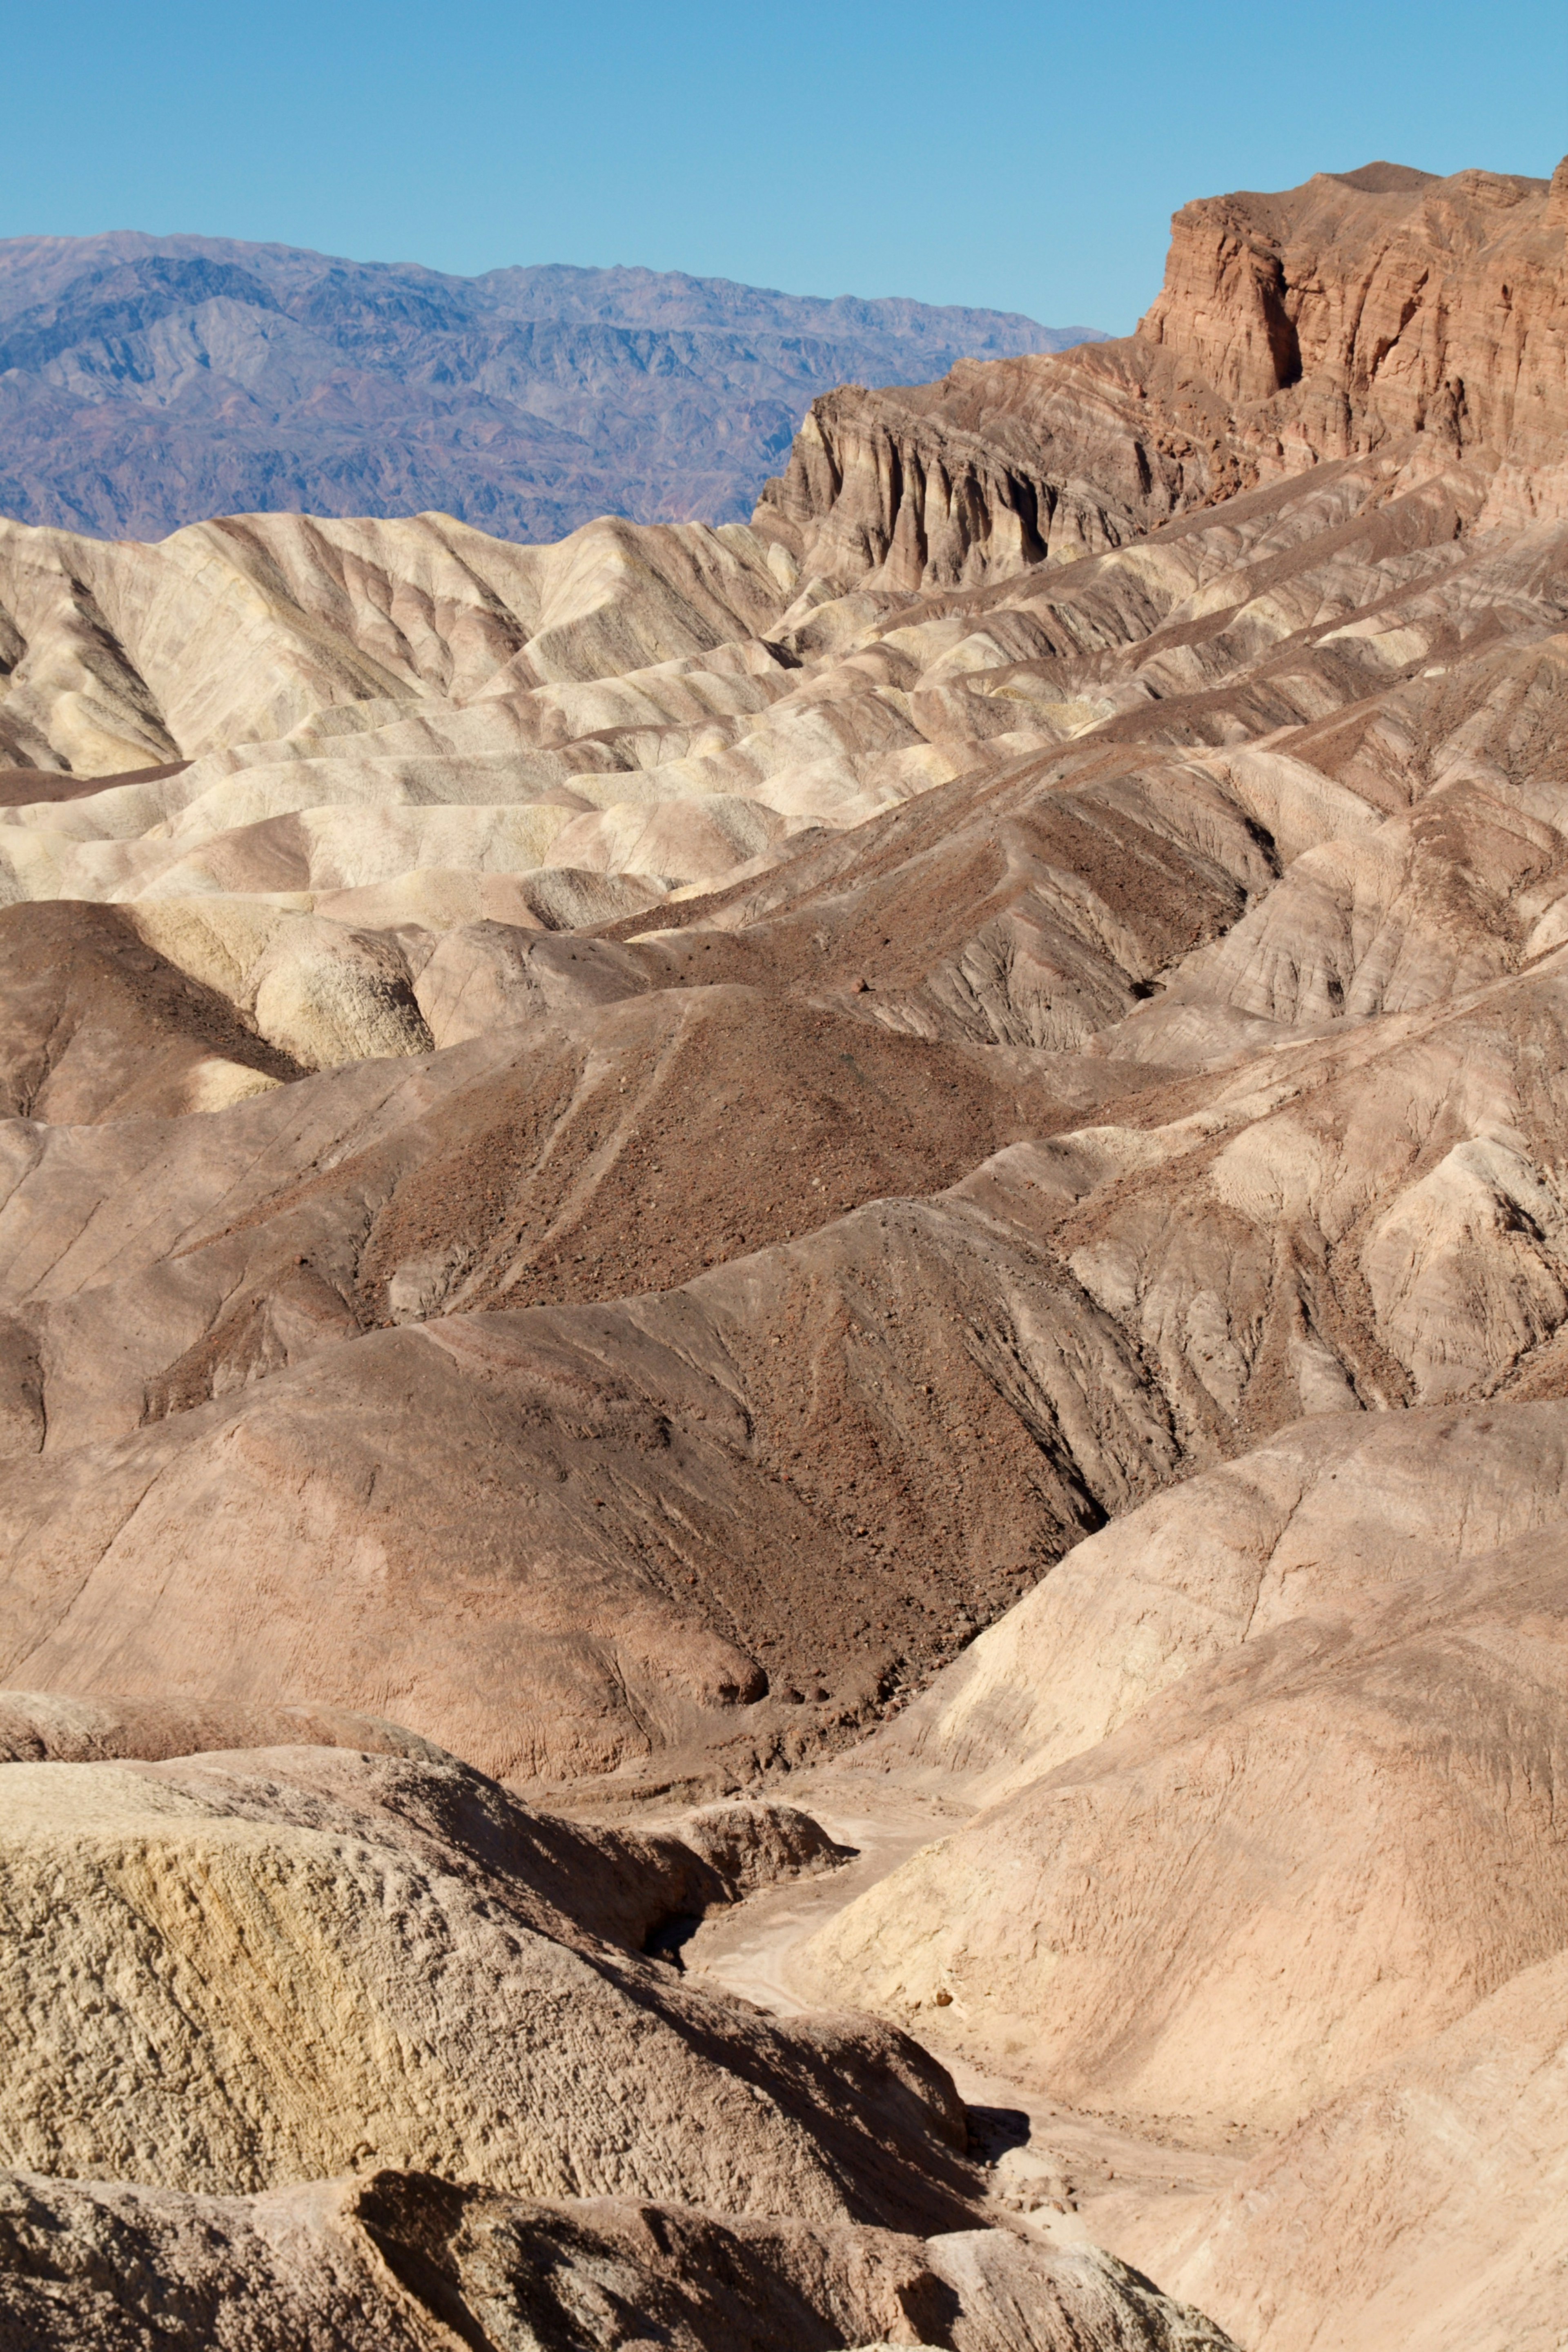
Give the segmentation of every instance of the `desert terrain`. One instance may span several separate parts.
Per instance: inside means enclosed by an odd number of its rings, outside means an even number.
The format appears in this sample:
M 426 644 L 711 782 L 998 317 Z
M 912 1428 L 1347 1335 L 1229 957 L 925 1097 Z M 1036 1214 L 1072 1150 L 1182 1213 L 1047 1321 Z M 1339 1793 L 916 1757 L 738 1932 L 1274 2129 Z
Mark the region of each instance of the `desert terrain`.
M 748 524 L 596 520 L 552 544 L 513 545 L 458 520 L 232 514 L 142 542 L 0 522 L 0 2347 L 363 2347 L 1051 2352 L 1558 2352 L 1568 2260 L 1568 161 L 1549 180 L 1381 164 L 1179 212 L 1163 291 L 1135 335 L 817 399 Z

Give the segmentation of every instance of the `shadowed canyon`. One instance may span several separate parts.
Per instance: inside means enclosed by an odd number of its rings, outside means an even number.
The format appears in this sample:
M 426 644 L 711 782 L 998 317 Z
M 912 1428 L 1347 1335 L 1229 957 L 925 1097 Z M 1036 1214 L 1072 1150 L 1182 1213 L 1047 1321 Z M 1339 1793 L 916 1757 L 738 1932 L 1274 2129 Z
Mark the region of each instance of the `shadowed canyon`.
M 1557 2352 L 1568 2260 L 1568 1847 L 1556 1779 L 1568 1742 L 1568 161 L 1549 180 L 1379 164 L 1178 212 L 1162 293 L 1131 338 L 955 363 L 939 382 L 826 392 L 745 523 L 596 520 L 549 544 L 513 544 L 453 518 L 232 514 L 142 542 L 0 521 L 0 2347 L 675 2347 L 675 2352 Z

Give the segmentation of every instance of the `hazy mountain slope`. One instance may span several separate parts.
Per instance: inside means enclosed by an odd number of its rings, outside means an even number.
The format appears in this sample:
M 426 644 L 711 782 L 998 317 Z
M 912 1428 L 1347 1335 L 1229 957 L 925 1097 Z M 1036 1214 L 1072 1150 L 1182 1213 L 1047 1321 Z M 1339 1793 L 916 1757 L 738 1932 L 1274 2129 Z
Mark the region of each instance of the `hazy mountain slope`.
M 364 264 L 233 240 L 120 233 L 78 239 L 23 238 L 0 245 L 0 511 L 26 521 L 151 540 L 216 513 L 278 509 L 361 516 L 439 510 L 517 540 L 555 539 L 604 512 L 647 520 L 742 518 L 815 395 L 843 380 L 911 383 L 942 372 L 957 356 L 1058 351 L 1091 331 L 1048 329 L 1013 314 L 889 300 L 820 299 L 636 268 L 504 268 L 468 280 L 407 265 Z

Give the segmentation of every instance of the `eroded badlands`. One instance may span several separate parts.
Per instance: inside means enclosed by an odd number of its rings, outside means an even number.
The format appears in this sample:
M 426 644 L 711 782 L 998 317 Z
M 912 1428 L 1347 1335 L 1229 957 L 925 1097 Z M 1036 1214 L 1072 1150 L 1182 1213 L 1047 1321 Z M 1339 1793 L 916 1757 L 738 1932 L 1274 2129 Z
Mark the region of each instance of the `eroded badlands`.
M 1374 167 L 1179 214 L 1164 291 L 1134 338 L 819 402 L 749 527 L 592 525 L 554 547 L 513 547 L 453 522 L 231 517 L 145 546 L 0 525 L 0 1680 L 3 1841 L 0 2342 L 36 2345 L 1130 2347 L 1546 2352 L 1560 2335 L 1568 1898 L 1557 1775 L 1568 1739 L 1568 164 L 1551 182 Z

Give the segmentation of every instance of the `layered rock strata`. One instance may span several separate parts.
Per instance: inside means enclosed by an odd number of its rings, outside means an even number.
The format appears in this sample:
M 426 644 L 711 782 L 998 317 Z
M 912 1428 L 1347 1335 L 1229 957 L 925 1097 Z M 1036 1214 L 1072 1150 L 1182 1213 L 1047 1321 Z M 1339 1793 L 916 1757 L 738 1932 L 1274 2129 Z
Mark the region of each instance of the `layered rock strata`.
M 868 577 L 896 588 L 969 584 L 1129 543 L 1180 514 L 1323 461 L 1366 455 L 1419 433 L 1427 450 L 1470 457 L 1485 467 L 1500 519 L 1562 518 L 1568 494 L 1561 453 L 1568 327 L 1563 290 L 1568 161 L 1549 182 L 1469 169 L 1445 179 L 1389 163 L 1314 178 L 1281 194 L 1238 194 L 1189 204 L 1175 215 L 1163 289 L 1132 337 L 1051 357 L 959 362 L 941 383 L 910 389 L 835 391 L 816 400 L 784 476 L 765 487 L 754 522 L 815 572 L 839 582 Z
M 971 768 L 739 879 L 574 934 L 468 910 L 421 868 L 353 911 L 232 863 L 254 825 L 208 835 L 206 889 L 100 880 L 112 901 L 17 900 L 0 919 L 12 986 L 5 1277 L 10 1679 L 97 1694 L 388 1709 L 495 1769 L 554 1776 L 727 1750 L 727 1771 L 830 1746 L 910 1688 L 1099 1519 L 1302 1412 L 1451 1400 L 1550 1378 L 1566 1291 L 1555 1151 L 1563 813 L 1555 745 L 1565 590 L 1553 532 L 1518 541 L 1478 528 L 1486 485 L 1473 467 L 1381 456 L 1322 465 L 1121 552 L 925 601 L 857 590 L 792 624 L 791 667 L 738 636 L 701 657 L 774 663 L 783 709 L 902 712 Z M 167 793 L 189 790 L 204 762 L 171 777 L 11 810 L 7 855 L 167 858 Z M 638 627 L 743 628 L 743 594 L 783 619 L 754 545 L 656 537 Z M 342 792 L 342 838 L 374 839 L 388 814 L 351 703 L 325 702 L 310 760 L 235 768 Z M 449 576 L 440 662 L 496 622 L 481 550 Z M 301 648 L 311 569 L 350 540 L 275 532 L 298 567 L 286 642 Z M 436 561 L 429 533 L 374 527 L 360 552 L 387 566 Z M 450 733 L 476 709 L 409 677 L 406 705 Z M 333 662 L 379 627 L 342 592 Z M 592 627 L 608 630 L 637 575 L 616 572 Z M 249 1612 L 257 1561 L 273 1600 L 259 1640 Z

